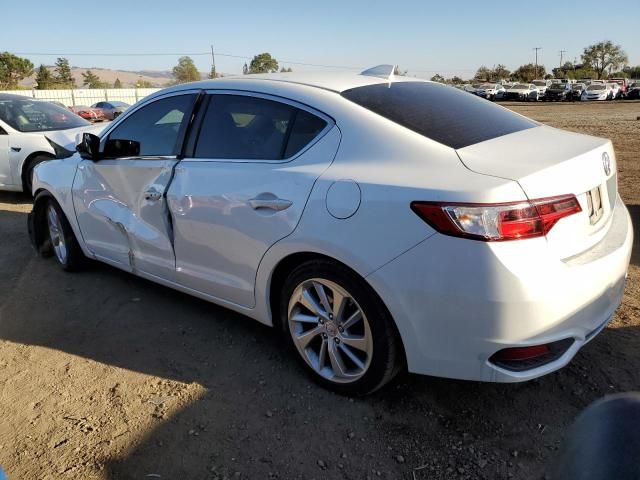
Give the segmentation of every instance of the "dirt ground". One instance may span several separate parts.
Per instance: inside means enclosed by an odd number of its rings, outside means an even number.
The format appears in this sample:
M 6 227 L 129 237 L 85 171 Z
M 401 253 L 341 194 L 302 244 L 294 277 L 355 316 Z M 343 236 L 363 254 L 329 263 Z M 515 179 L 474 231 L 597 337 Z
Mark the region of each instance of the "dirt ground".
M 358 400 L 333 395 L 310 382 L 271 330 L 237 314 L 98 264 L 79 274 L 65 274 L 50 260 L 37 259 L 29 245 L 26 228 L 27 198 L 0 193 L 0 462 L 11 479 L 360 479 L 543 478 L 569 424 L 584 407 L 606 394 L 640 389 L 640 247 L 636 241 L 625 298 L 612 323 L 563 370 L 524 384 L 489 384 L 424 377 L 405 374 L 377 394 Z M 510 108 L 551 125 L 614 139 L 620 175 L 620 191 L 634 217 L 637 240 L 640 234 L 640 102 L 598 104 L 512 104 Z

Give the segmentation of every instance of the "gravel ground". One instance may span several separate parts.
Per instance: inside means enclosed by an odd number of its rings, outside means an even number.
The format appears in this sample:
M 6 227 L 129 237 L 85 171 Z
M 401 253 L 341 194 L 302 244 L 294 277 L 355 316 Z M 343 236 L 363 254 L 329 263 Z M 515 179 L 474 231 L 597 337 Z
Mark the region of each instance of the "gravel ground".
M 0 193 L 0 462 L 11 479 L 223 479 L 326 479 L 466 479 L 541 479 L 555 455 L 568 425 L 587 404 L 607 394 L 637 389 L 640 385 L 640 248 L 636 242 L 625 298 L 612 323 L 563 370 L 526 384 L 504 385 L 447 380 L 405 374 L 377 394 L 363 399 L 350 399 L 331 394 L 309 382 L 272 330 L 231 312 L 98 264 L 79 274 L 65 274 L 52 262 L 36 258 L 28 243 L 25 222 L 30 207 L 25 197 Z M 640 102 L 596 104 L 513 104 L 508 107 L 550 125 L 612 138 L 617 152 L 621 193 L 635 219 L 637 240 L 640 236 Z

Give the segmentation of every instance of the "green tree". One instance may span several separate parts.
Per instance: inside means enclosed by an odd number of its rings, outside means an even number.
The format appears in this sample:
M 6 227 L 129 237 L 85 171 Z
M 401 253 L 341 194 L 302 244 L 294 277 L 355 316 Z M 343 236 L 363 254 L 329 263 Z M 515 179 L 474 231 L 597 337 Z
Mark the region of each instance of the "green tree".
M 140 79 L 136 82 L 135 87 L 138 88 L 151 88 L 155 86 L 150 82 L 145 80 L 144 80 Z
M 445 78 L 441 76 L 442 75 L 436 73 L 435 75 L 430 78 L 431 81 L 436 82 L 443 83 L 445 82 Z
M 490 80 L 493 76 L 494 75 L 493 70 L 483 65 L 484 66 L 479 67 L 474 77 L 477 80 Z
M 72 75 L 71 70 L 68 59 L 64 58 L 57 58 L 55 65 L 55 86 L 58 88 L 67 89 L 71 89 L 76 87 L 75 80 Z
M 396 65 L 393 72 L 394 76 L 407 76 L 408 74 L 408 70 L 402 70 Z
M 37 71 L 36 78 L 36 88 L 40 90 L 44 90 L 52 88 L 54 85 L 54 80 L 52 75 L 48 68 L 45 65 L 41 64 Z
M 108 88 L 110 86 L 105 82 L 101 81 L 99 77 L 90 70 L 85 71 L 87 72 L 82 73 L 83 81 L 83 86 L 86 86 L 91 89 Z
M 596 74 L 598 78 L 602 78 L 604 74 L 605 70 L 609 69 L 610 71 L 621 67 L 628 61 L 628 57 L 620 45 L 616 45 L 612 42 L 608 40 L 584 48 L 582 56 L 583 63 L 589 65 Z
M 122 84 L 118 77 L 114 82 L 113 88 L 118 89 L 122 88 Z
M 281 73 L 286 73 L 293 72 L 292 68 L 288 67 L 290 68 L 282 67 L 280 70 Z
M 262 53 L 253 57 L 250 63 L 249 68 L 249 73 L 253 74 L 260 73 L 270 73 L 278 71 L 278 63 L 276 59 L 272 57 L 269 53 Z
M 27 59 L 22 58 L 5 51 L 5 52 L 0 53 L 0 88 L 5 89 L 17 89 L 19 82 L 33 73 L 33 63 Z
M 178 63 L 173 69 L 173 74 L 176 83 L 184 83 L 196 81 L 200 80 L 200 74 L 191 58 L 187 56 L 179 57 Z
M 498 81 L 501 81 L 510 77 L 511 73 L 506 67 L 506 66 L 502 64 L 499 64 L 493 69 L 492 74 L 492 78 Z
M 530 82 L 537 78 L 543 78 L 546 74 L 546 68 L 542 65 L 538 65 L 536 73 L 536 64 L 531 63 L 520 66 L 512 73 L 513 77 L 520 81 L 526 82 Z
M 461 84 L 465 83 L 463 79 L 457 76 L 453 76 L 452 78 L 448 80 L 448 83 L 457 84 Z

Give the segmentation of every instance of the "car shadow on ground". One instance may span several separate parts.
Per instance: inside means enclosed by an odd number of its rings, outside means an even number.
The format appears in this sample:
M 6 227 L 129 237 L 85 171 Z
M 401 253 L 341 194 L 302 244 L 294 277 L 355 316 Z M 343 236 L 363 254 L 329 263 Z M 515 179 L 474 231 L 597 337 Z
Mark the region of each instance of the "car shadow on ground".
M 0 211 L 0 224 L 11 230 L 0 238 L 0 260 L 6 274 L 0 282 L 0 338 L 20 344 L 41 346 L 163 379 L 203 385 L 205 394 L 167 418 L 156 418 L 154 427 L 124 455 L 107 461 L 107 478 L 130 479 L 155 478 L 231 478 L 239 471 L 237 478 L 378 478 L 413 478 L 413 468 L 425 466 L 414 478 L 509 478 L 539 478 L 558 447 L 566 427 L 581 409 L 604 394 L 638 388 L 640 363 L 637 353 L 638 328 L 609 328 L 582 350 L 568 368 L 526 384 L 488 384 L 431 378 L 404 374 L 377 394 L 357 400 L 335 395 L 310 382 L 274 331 L 241 315 L 94 262 L 85 271 L 71 275 L 61 271 L 52 260 L 37 259 L 27 240 L 24 213 Z M 638 206 L 633 210 L 638 234 Z

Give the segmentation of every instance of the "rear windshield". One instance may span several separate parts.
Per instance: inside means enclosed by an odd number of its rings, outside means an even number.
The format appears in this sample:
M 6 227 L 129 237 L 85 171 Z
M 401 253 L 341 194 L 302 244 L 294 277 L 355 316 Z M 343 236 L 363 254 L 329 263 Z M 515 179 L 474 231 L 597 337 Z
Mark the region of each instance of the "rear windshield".
M 478 97 L 456 89 L 433 82 L 394 82 L 358 87 L 342 92 L 343 97 L 405 127 L 422 135 L 452 148 L 458 149 L 491 139 L 537 126 L 536 123 L 510 111 Z

